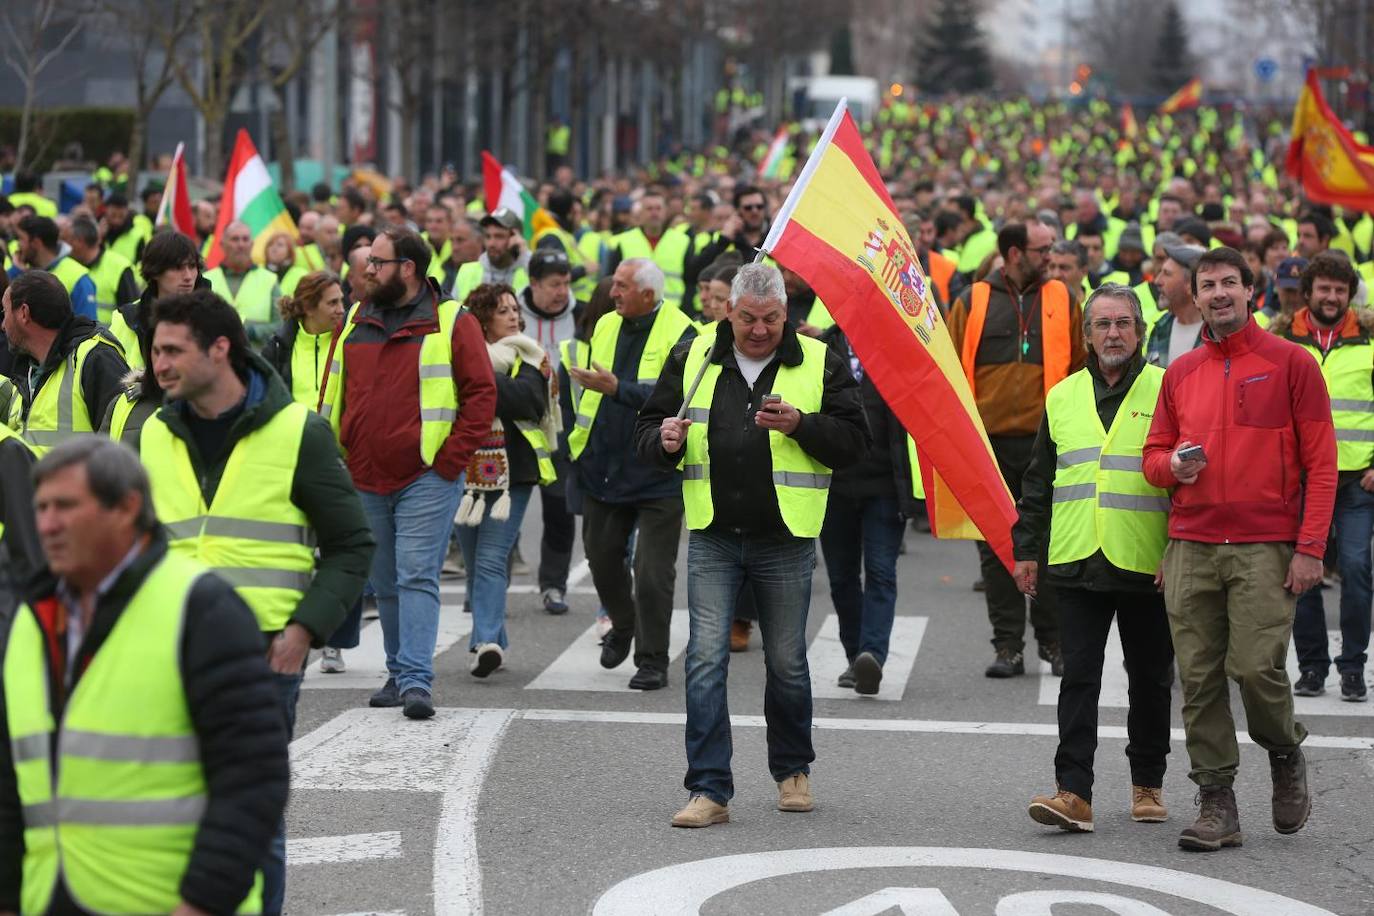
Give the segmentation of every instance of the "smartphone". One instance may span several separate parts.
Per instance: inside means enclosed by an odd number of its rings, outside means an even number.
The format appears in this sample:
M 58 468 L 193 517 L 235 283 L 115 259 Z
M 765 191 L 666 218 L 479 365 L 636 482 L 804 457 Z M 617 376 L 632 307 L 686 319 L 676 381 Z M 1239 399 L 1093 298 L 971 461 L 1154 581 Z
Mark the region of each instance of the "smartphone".
M 762 400 L 762 405 L 763 409 L 767 409 L 771 405 L 779 404 L 782 400 L 781 394 L 770 393 L 764 396 Z
M 1204 448 L 1200 445 L 1195 445 L 1186 448 L 1179 451 L 1178 456 L 1181 461 L 1188 461 L 1205 460 Z

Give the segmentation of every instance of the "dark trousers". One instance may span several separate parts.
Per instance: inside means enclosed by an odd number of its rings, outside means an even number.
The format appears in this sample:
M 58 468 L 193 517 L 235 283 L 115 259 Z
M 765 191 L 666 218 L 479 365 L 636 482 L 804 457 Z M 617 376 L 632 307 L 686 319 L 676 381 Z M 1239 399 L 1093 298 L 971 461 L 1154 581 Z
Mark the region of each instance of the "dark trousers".
M 1170 738 L 1170 714 L 1173 651 L 1163 595 L 1137 592 L 1103 592 L 1061 587 L 1057 590 L 1061 646 L 1065 666 L 1058 699 L 1059 743 L 1055 759 L 1057 785 L 1092 802 L 1093 764 L 1097 746 L 1098 712 L 1106 642 L 1114 615 L 1117 621 L 1128 679 L 1127 754 L 1134 786 L 1162 787 Z
M 635 632 L 634 661 L 637 667 L 649 666 L 666 671 L 669 663 L 669 635 L 676 576 L 676 561 L 685 511 L 680 498 L 655 499 L 631 504 L 607 504 L 587 495 L 584 501 L 584 545 L 594 585 L 616 632 Z M 632 565 L 629 545 L 638 525 Z
M 995 649 L 1022 652 L 1025 644 L 1026 610 L 1027 597 L 1018 590 L 1011 575 L 994 552 L 985 542 L 979 541 L 980 566 L 985 586 L 985 598 L 993 631 L 992 644 Z M 1015 500 L 1020 498 L 1022 477 L 1031 459 L 1034 436 L 1005 437 L 990 437 L 990 443 L 1002 474 Z M 1037 599 L 1030 599 L 1030 618 L 1036 641 L 1042 645 L 1055 643 L 1059 639 L 1054 590 L 1042 581 Z M 1039 566 L 1042 570 L 1047 566 L 1047 557 L 1041 556 Z
M 561 478 L 554 483 L 540 488 L 540 493 L 543 529 L 541 538 L 538 574 L 538 585 L 540 590 L 555 589 L 566 591 L 575 536 L 576 524 L 575 516 L 568 509 L 565 479 Z
M 1367 660 L 1367 650 L 1371 637 L 1371 599 L 1373 595 L 1370 536 L 1374 533 L 1374 495 L 1362 490 L 1357 479 L 1342 484 L 1337 491 L 1333 517 L 1335 536 L 1330 540 L 1335 547 L 1341 582 L 1340 611 L 1341 651 L 1335 662 L 1338 672 L 1362 674 Z M 1293 629 L 1293 637 L 1300 671 L 1316 671 L 1325 680 L 1331 665 L 1321 583 L 1298 598 Z
M 363 605 L 361 596 L 354 604 L 345 618 L 327 640 L 326 644 L 329 648 L 344 649 L 356 648 L 360 643 L 360 635 Z
M 286 826 L 284 814 L 272 839 L 267 860 L 263 864 L 261 870 L 263 878 L 262 901 L 262 913 L 266 916 L 278 916 L 283 910 L 286 885 Z M 287 726 L 288 741 L 293 739 L 297 704 L 303 675 L 274 673 L 273 677 Z
M 894 496 L 856 498 L 830 493 L 820 543 L 830 585 L 830 593 L 838 620 L 839 636 L 849 662 L 862 652 L 872 652 L 881 666 L 886 660 L 894 621 L 897 592 L 897 558 L 905 527 Z

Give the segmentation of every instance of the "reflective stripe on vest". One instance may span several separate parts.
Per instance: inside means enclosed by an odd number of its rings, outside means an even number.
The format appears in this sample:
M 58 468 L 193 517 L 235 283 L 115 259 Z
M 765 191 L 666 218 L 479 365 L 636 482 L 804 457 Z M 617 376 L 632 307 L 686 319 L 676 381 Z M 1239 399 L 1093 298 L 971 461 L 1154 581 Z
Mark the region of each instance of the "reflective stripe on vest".
M 109 346 L 118 350 L 118 345 L 98 333 L 83 341 L 45 378 L 39 391 L 33 397 L 24 427 L 24 437 L 40 457 L 52 448 L 74 435 L 93 432 L 95 429 L 84 399 L 84 389 L 81 378 L 86 358 L 96 346 Z
M 552 448 L 542 427 L 539 423 L 526 420 L 517 420 L 513 422 L 535 454 L 539 472 L 539 485 L 546 486 L 556 481 L 557 475 L 552 459 Z M 523 364 L 521 358 L 517 356 L 509 373 L 510 378 L 515 379 Z
M 1067 288 L 1058 280 L 1049 280 L 1040 289 L 1040 301 L 1043 389 L 1046 394 L 1068 375 L 1072 356 L 1072 344 L 1070 322 L 1070 306 Z M 976 395 L 976 357 L 986 319 L 991 290 L 990 284 L 981 280 L 973 285 L 969 301 L 969 313 L 964 332 L 961 351 L 961 362 L 971 390 Z
M 438 330 L 423 337 L 419 351 L 417 370 L 421 426 L 420 444 L 421 458 L 426 467 L 432 466 L 440 448 L 448 437 L 459 412 L 458 392 L 452 376 L 452 334 L 461 310 L 455 301 L 449 299 L 437 303 Z M 342 449 L 341 432 L 346 386 L 346 341 L 353 328 L 358 306 L 354 305 L 346 319 L 343 330 L 335 344 L 326 374 L 320 412 L 329 422 Z
M 832 470 L 809 456 L 794 439 L 774 429 L 768 433 L 772 460 L 772 477 L 781 517 L 792 535 L 809 539 L 818 536 L 823 524 Z M 714 517 L 710 475 L 709 438 L 710 409 L 721 370 L 720 363 L 709 363 L 688 408 L 687 416 L 694 420 L 688 431 L 683 456 L 683 496 L 687 528 L 694 531 L 709 527 Z M 794 368 L 780 363 L 772 390 L 803 413 L 819 413 L 822 401 L 826 344 L 800 334 L 796 338 L 803 351 L 803 362 Z M 683 397 L 716 341 L 714 337 L 703 336 L 693 342 L 684 368 Z
M 561 365 L 589 369 L 591 348 L 587 342 L 572 337 L 559 343 L 561 361 Z M 583 387 L 568 373 L 569 391 L 574 415 L 578 413 Z
M 612 246 L 618 249 L 622 260 L 641 258 L 651 260 L 660 267 L 665 277 L 664 304 L 679 308 L 685 291 L 684 277 L 685 259 L 691 243 L 687 233 L 678 228 L 666 228 L 656 244 L 651 246 L 647 237 L 639 227 L 619 233 L 612 238 Z
M 1323 355 L 1319 348 L 1306 343 L 1300 343 L 1318 361 L 1330 398 L 1337 450 L 1338 470 L 1343 471 L 1362 471 L 1374 464 L 1374 384 L 1370 381 L 1374 370 L 1374 343 L 1364 338 L 1337 338 L 1336 344 Z
M 671 350 L 693 324 L 679 309 L 659 307 L 634 374 L 635 381 L 643 385 L 652 385 L 656 383 Z M 624 321 L 618 313 L 610 311 L 599 319 L 593 333 L 591 344 L 591 361 L 609 369 L 613 368 L 618 338 Z M 589 440 L 591 429 L 603 399 L 601 392 L 587 390 L 581 395 L 574 427 L 570 432 L 568 440 L 571 458 L 577 460 Z
M 210 283 L 212 291 L 234 306 L 245 326 L 276 323 L 273 305 L 273 292 L 278 286 L 278 280 L 275 274 L 263 267 L 255 266 L 241 278 L 236 295 L 231 295 L 229 283 L 223 267 L 217 267 L 205 273 L 204 278 Z
M 66 702 L 59 731 L 49 700 L 46 636 L 27 605 L 18 610 L 4 659 L 3 680 L 14 770 L 24 823 L 24 875 L 20 908 L 25 913 L 47 912 L 59 881 L 83 911 L 128 914 L 173 911 L 180 901 L 180 883 L 188 866 L 207 801 L 207 787 L 181 673 L 181 644 L 186 605 L 194 585 L 206 570 L 194 561 L 170 553 L 152 569 L 127 604 Z M 260 881 L 238 911 L 260 912 Z
M 1150 426 L 1164 372 L 1156 366 L 1146 365 L 1119 406 L 1110 430 L 1104 432 L 1097 408 L 1093 376 L 1084 368 L 1051 390 L 1046 405 L 1048 429 L 1057 450 L 1057 465 L 1053 485 L 1049 564 L 1058 565 L 1086 559 L 1101 549 L 1108 561 L 1120 569 L 1153 575 L 1158 569 L 1168 537 L 1167 529 L 1170 500 L 1168 491 L 1149 485 L 1142 473 L 1142 448 Z
M 264 633 L 284 629 L 313 578 L 315 536 L 304 513 L 290 500 L 303 434 L 310 410 L 293 401 L 234 445 L 211 504 L 207 507 L 186 445 L 156 413 L 144 423 L 140 440 L 140 455 L 149 472 L 155 509 L 168 531 L 172 550 L 197 559 L 227 581 L 253 610 Z

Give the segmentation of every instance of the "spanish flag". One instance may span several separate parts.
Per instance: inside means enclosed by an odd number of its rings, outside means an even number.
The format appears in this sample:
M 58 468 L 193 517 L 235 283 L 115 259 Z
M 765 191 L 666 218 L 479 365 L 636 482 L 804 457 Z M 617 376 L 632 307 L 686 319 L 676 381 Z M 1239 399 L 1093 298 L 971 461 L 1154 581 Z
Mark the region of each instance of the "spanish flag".
M 933 533 L 942 537 L 984 538 L 1009 568 L 1013 565 L 1010 530 L 1017 513 L 994 457 L 959 360 L 902 221 L 842 99 L 780 211 L 762 248 L 808 281 L 847 336 L 886 402 L 917 442 Z
M 1315 71 L 1309 69 L 1304 89 L 1298 99 L 1293 118 L 1290 143 L 1285 166 L 1288 174 L 1300 180 L 1304 195 L 1315 202 L 1338 205 L 1357 210 L 1374 211 L 1374 147 L 1360 145 L 1335 116 L 1325 100 Z
M 1194 77 L 1161 104 L 1159 110 L 1160 114 L 1171 114 L 1183 110 L 1196 108 L 1200 105 L 1203 88 L 1200 78 Z

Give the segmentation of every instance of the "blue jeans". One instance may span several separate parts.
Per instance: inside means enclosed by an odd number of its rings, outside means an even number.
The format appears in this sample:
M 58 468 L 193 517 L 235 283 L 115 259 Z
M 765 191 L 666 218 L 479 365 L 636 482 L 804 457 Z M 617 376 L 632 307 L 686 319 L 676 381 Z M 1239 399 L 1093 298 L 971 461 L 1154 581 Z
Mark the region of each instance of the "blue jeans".
M 726 688 L 730 631 L 742 582 L 748 576 L 756 598 L 766 669 L 764 708 L 769 769 L 776 782 L 798 773 L 809 773 L 809 765 L 815 758 L 811 737 L 812 697 L 806 650 L 806 625 L 815 560 L 814 540 L 790 537 L 756 537 L 709 529 L 688 532 L 688 595 L 690 634 L 686 655 L 686 752 L 688 768 L 684 783 L 689 792 L 726 805 L 734 791 L 731 767 L 732 746 Z
M 467 573 L 467 591 L 472 609 L 472 628 L 470 650 L 484 643 L 495 643 L 505 650 L 508 646 L 505 624 L 506 598 L 509 581 L 508 557 L 518 537 L 522 521 L 533 489 L 533 485 L 515 485 L 509 491 L 511 505 L 508 519 L 501 521 L 489 517 L 495 496 L 487 496 L 482 520 L 478 526 L 461 525 L 455 526 Z
M 899 514 L 895 497 L 848 498 L 832 492 L 828 498 L 825 520 L 820 542 L 830 584 L 830 593 L 838 619 L 840 640 L 851 663 L 860 652 L 872 652 L 881 666 L 886 660 L 894 618 L 897 593 L 896 565 L 905 525 Z
M 410 688 L 432 689 L 433 665 L 440 606 L 439 578 L 454 515 L 461 497 L 461 483 L 446 480 L 431 470 L 401 490 L 388 494 L 360 493 L 377 546 L 373 558 L 371 578 L 376 592 L 388 672 L 401 694 Z
M 276 916 L 282 912 L 286 885 L 286 824 L 284 815 L 271 842 L 268 857 L 261 869 L 263 877 L 263 916 Z M 302 674 L 286 674 L 274 673 L 273 677 L 287 725 L 288 741 L 293 740 L 296 717 L 296 707 L 302 680 Z
M 1342 650 L 1335 662 L 1338 673 L 1363 673 L 1367 660 L 1367 650 L 1371 635 L 1371 599 L 1374 595 L 1371 579 L 1371 536 L 1374 532 L 1374 495 L 1361 488 L 1356 478 L 1340 486 L 1336 495 L 1333 518 L 1335 529 L 1338 571 L 1341 577 L 1340 615 Z M 1316 672 L 1325 679 L 1331 665 L 1322 593 L 1320 584 L 1298 598 L 1293 629 L 1294 643 L 1300 670 Z

